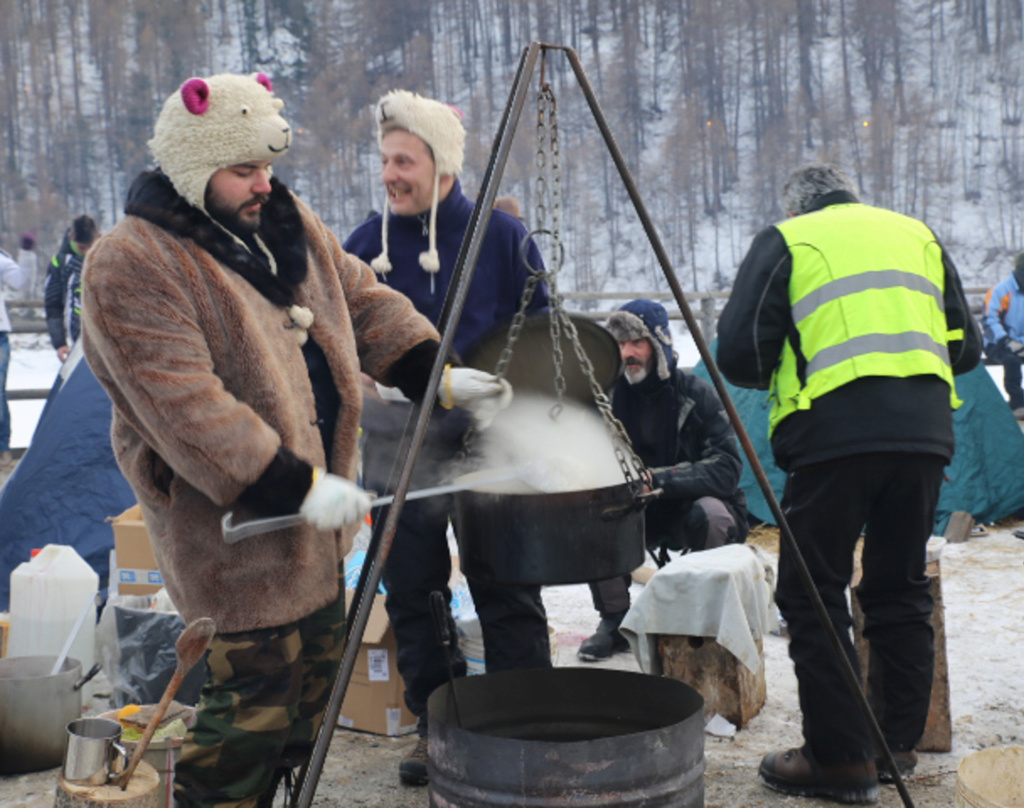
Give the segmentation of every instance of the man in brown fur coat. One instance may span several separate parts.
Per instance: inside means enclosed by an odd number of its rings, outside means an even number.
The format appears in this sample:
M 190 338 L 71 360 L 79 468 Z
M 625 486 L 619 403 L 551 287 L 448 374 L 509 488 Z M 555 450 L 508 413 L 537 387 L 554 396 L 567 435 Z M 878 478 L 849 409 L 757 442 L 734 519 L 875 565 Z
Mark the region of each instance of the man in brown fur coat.
M 125 217 L 89 253 L 83 285 L 83 339 L 88 362 L 113 401 L 112 441 L 120 466 L 137 495 L 169 594 L 187 622 L 206 615 L 218 623 L 197 718 L 177 764 L 175 792 L 179 806 L 253 806 L 281 760 L 309 746 L 319 726 L 342 655 L 345 619 L 338 567 L 371 500 L 354 482 L 361 406 L 360 371 L 420 401 L 439 346 L 439 334 L 403 295 L 378 282 L 371 268 L 346 253 L 320 219 L 271 174 L 271 161 L 290 147 L 291 133 L 264 74 L 190 79 L 166 101 L 149 145 L 161 168 L 138 176 L 129 193 Z M 470 409 L 504 392 L 494 376 L 456 367 L 442 386 L 445 396 Z M 238 520 L 300 512 L 307 524 L 226 545 L 219 522 L 230 509 Z

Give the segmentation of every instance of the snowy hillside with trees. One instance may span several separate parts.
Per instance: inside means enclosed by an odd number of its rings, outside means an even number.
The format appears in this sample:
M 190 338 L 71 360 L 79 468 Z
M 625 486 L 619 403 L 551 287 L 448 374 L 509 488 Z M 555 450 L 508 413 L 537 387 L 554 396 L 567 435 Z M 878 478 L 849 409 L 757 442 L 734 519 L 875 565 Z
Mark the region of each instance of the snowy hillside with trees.
M 274 169 L 343 237 L 383 202 L 370 105 L 385 91 L 400 86 L 451 102 L 463 110 L 469 135 L 464 183 L 471 195 L 478 188 L 522 50 L 533 39 L 576 49 L 685 289 L 726 289 L 754 231 L 779 217 L 778 189 L 788 170 L 809 159 L 833 159 L 857 177 L 865 200 L 925 219 L 951 250 L 968 286 L 994 283 L 1009 270 L 1009 256 L 1024 245 L 1023 33 L 1020 4 L 995 0 L 285 0 L 4 0 L 0 37 L 2 160 L 0 164 L 0 237 L 11 248 L 21 232 L 35 231 L 45 256 L 73 215 L 88 211 L 107 229 L 120 215 L 129 181 L 151 163 L 145 143 L 162 100 L 188 77 L 223 71 L 261 71 L 270 75 L 296 133 L 294 149 Z M 660 272 L 564 56 L 550 54 L 545 72 L 559 100 L 568 290 L 665 289 Z M 501 190 L 521 198 L 528 224 L 533 216 L 536 105 L 529 99 Z

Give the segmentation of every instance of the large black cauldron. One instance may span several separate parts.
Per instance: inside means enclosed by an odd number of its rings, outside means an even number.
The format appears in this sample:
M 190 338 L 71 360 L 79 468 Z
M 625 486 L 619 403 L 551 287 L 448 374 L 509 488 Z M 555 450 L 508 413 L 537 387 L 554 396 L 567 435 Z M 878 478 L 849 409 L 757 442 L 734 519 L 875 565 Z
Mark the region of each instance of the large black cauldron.
M 542 670 L 508 671 L 456 679 L 453 686 L 458 702 L 458 720 L 451 697 L 452 683 L 438 688 L 428 700 L 430 805 L 447 808 L 495 808 L 499 806 L 611 806 L 655 808 L 701 808 L 704 804 L 703 700 L 698 692 L 678 680 L 607 669 L 558 668 Z
M 471 489 L 454 494 L 456 527 L 461 569 L 467 576 L 493 583 L 547 585 L 578 583 L 608 579 L 631 572 L 644 562 L 644 525 L 643 502 L 634 497 L 632 486 L 624 482 L 616 486 L 556 493 L 500 493 Z

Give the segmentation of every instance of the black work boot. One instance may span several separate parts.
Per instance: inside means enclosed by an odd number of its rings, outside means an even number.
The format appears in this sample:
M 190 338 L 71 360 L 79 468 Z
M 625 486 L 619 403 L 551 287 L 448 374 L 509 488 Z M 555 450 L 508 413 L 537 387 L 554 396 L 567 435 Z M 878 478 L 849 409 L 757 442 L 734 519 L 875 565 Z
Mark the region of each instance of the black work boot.
M 767 754 L 759 767 L 759 777 L 766 786 L 782 793 L 804 797 L 821 797 L 842 803 L 855 804 L 872 804 L 878 800 L 878 778 L 874 760 L 832 765 L 820 765 L 804 747 Z
M 602 618 L 596 632 L 582 643 L 578 651 L 578 658 L 582 661 L 589 662 L 605 660 L 617 653 L 628 651 L 630 647 L 628 642 L 618 629 L 626 613 L 625 611 Z
M 413 750 L 400 762 L 399 771 L 400 781 L 407 785 L 426 785 L 429 781 L 427 766 L 429 761 L 427 736 L 420 736 Z

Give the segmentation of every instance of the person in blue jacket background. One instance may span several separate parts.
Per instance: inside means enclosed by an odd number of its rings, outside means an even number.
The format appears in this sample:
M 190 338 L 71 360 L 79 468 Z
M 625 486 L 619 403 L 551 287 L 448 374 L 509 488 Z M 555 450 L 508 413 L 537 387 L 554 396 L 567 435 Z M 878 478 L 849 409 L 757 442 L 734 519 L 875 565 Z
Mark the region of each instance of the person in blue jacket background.
M 1013 273 L 986 293 L 982 321 L 985 354 L 992 360 L 1002 365 L 1004 370 L 1004 388 L 1009 398 L 1009 406 L 1018 420 L 1024 420 L 1024 390 L 1022 386 L 1022 364 L 1024 360 L 1024 251 L 1016 255 Z
M 344 249 L 371 264 L 381 280 L 408 296 L 418 310 L 437 325 L 474 205 L 460 185 L 465 135 L 459 111 L 449 106 L 401 89 L 382 96 L 375 110 L 386 198 L 384 213 L 365 220 L 345 241 Z M 429 602 L 431 591 L 442 591 L 450 602 L 451 557 L 446 533 L 454 502 L 449 495 L 405 503 L 383 575 L 387 593 L 386 606 L 397 640 L 397 664 L 405 684 L 405 701 L 419 719 L 420 742 L 398 768 L 401 782 L 417 786 L 427 783 L 427 696 L 449 678 L 445 651 L 436 638 Z M 532 267 L 543 271 L 541 254 L 520 221 L 500 210 L 493 210 L 454 338 L 454 351 L 465 357 L 487 332 L 516 314 Z M 482 628 L 487 671 L 551 666 L 546 615 L 538 586 L 502 586 L 469 579 L 469 586 Z M 364 486 L 382 492 L 386 489 L 410 406 L 386 391 L 376 401 L 370 386 L 362 421 L 366 440 L 363 461 Z M 435 411 L 413 475 L 414 489 L 447 481 L 469 423 L 464 412 L 455 409 Z M 537 283 L 528 311 L 540 310 L 549 303 L 545 285 Z M 453 665 L 456 676 L 466 675 L 466 660 L 456 650 Z

